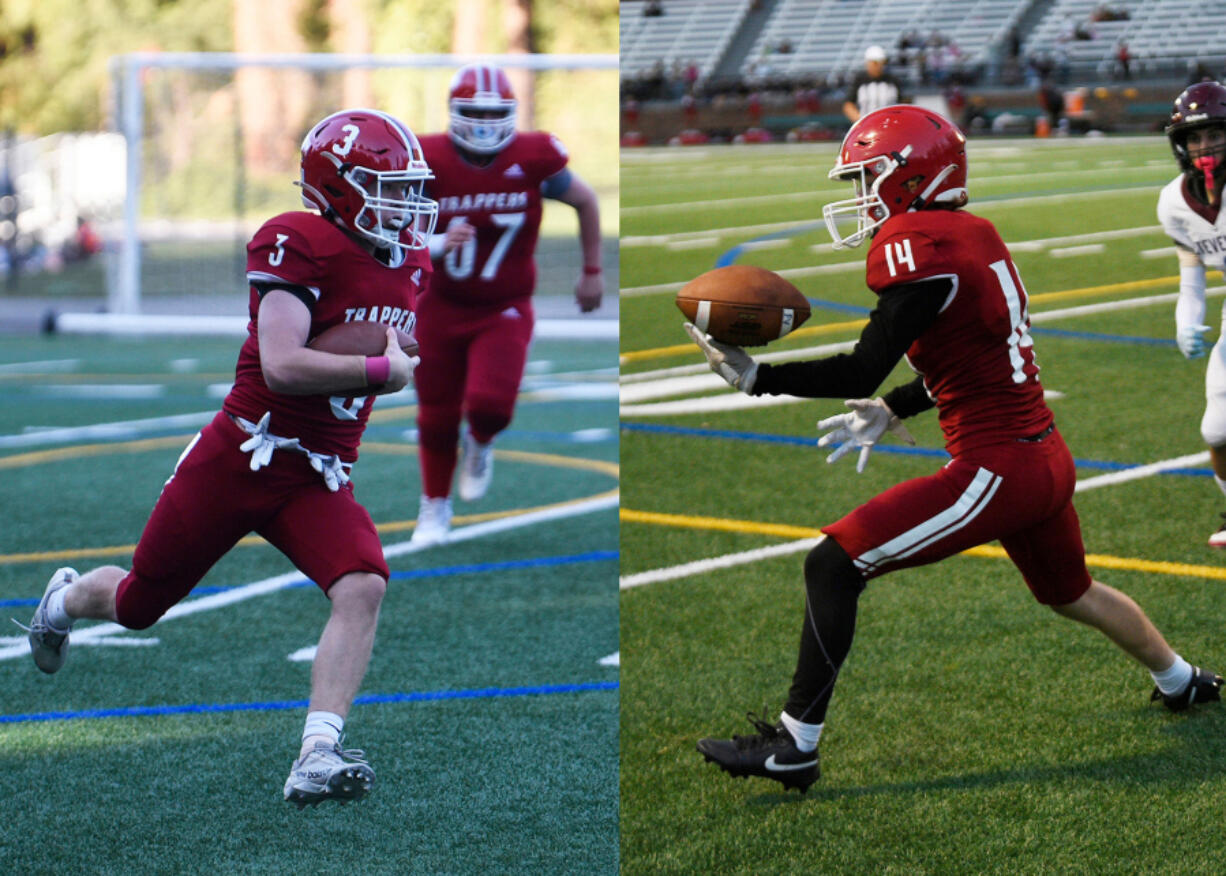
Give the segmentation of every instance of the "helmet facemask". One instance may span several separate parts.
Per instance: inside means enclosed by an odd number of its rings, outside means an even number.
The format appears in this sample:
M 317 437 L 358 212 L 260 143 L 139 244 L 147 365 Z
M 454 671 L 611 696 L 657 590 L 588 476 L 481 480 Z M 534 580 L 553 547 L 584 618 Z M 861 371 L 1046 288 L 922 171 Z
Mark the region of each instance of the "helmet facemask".
M 425 250 L 438 218 L 438 203 L 424 195 L 425 180 L 434 177 L 429 172 L 411 168 L 403 171 L 376 171 L 362 167 L 352 167 L 342 171 L 342 178 L 359 191 L 365 203 L 353 220 L 354 230 L 381 248 L 397 250 Z M 407 240 L 401 237 L 407 231 Z
M 880 155 L 863 161 L 836 165 L 828 174 L 829 179 L 853 182 L 856 193 L 855 197 L 823 205 L 823 216 L 832 239 L 834 249 L 850 249 L 858 246 L 889 218 L 891 214 L 879 192 L 881 185 L 901 166 L 898 160 L 890 156 Z M 840 233 L 839 224 L 846 224 L 854 218 L 856 225 L 855 231 L 845 237 Z
M 514 138 L 516 131 L 516 100 L 503 98 L 496 95 L 492 97 L 452 98 L 451 103 L 449 135 L 454 142 L 472 152 L 483 155 L 494 154 L 502 149 Z
M 1181 166 L 1187 175 L 1193 191 L 1198 196 L 1203 194 L 1203 200 L 1211 206 L 1218 206 L 1219 175 L 1226 173 L 1226 122 L 1216 120 L 1188 127 L 1171 135 L 1171 143 Z M 1194 146 L 1188 146 L 1188 140 L 1194 134 L 1198 134 L 1201 142 Z M 1217 136 L 1210 136 L 1210 132 L 1217 132 Z M 1210 138 L 1213 142 L 1204 142 Z

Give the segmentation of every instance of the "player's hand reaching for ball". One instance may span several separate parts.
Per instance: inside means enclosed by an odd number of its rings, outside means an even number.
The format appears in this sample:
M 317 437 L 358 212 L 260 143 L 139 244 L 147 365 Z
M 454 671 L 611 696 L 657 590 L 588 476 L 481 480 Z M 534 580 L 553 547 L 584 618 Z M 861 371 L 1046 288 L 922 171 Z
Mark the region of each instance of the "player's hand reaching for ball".
M 827 459 L 827 463 L 833 463 L 855 449 L 860 449 L 856 472 L 863 472 L 872 448 L 887 432 L 894 432 L 899 439 L 910 445 L 915 445 L 915 440 L 906 428 L 881 398 L 875 399 L 852 399 L 845 402 L 852 412 L 823 419 L 817 423 L 818 430 L 833 429 L 818 440 L 818 447 L 825 447 L 835 443 L 839 445 Z
M 395 329 L 388 326 L 386 332 L 387 344 L 383 355 L 387 357 L 389 364 L 389 372 L 387 381 L 381 386 L 381 394 L 399 391 L 407 385 L 412 376 L 414 369 L 420 361 L 419 356 L 408 356 L 401 347 Z
M 685 322 L 684 328 L 706 357 L 711 369 L 731 385 L 747 394 L 751 394 L 757 375 L 758 363 L 738 346 L 722 343 L 711 338 L 691 323 Z

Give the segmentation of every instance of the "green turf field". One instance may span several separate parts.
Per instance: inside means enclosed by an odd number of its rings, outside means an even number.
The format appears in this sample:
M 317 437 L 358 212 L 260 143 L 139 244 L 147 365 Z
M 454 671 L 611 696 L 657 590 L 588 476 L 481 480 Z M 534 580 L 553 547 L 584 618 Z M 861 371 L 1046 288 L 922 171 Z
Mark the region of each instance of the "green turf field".
M 6 338 L 0 354 L 0 604 L 8 632 L 0 634 L 0 769 L 4 816 L 0 821 L 0 873 L 616 873 L 617 865 L 618 606 L 616 601 L 618 436 L 614 427 L 615 342 L 539 340 L 533 350 L 515 421 L 497 444 L 495 482 L 483 501 L 457 504 L 453 544 L 389 559 L 392 575 L 370 669 L 347 725 L 347 746 L 365 749 L 378 778 L 370 797 L 356 805 L 295 810 L 280 797 L 305 716 L 312 648 L 327 617 L 326 598 L 306 581 L 278 588 L 268 582 L 293 571 L 287 560 L 265 543 L 243 544 L 222 560 L 181 607 L 190 611 L 137 633 L 77 625 L 67 666 L 52 678 L 37 672 L 9 615 L 26 623 L 53 569 L 126 562 L 163 482 L 192 433 L 216 410 L 233 373 L 237 340 L 120 341 L 65 336 Z M 353 477 L 389 549 L 408 541 L 420 494 L 411 399 L 388 398 L 377 403 Z
M 933 471 L 946 460 L 934 412 L 907 421 L 919 448 L 882 446 L 859 476 L 852 457 L 828 467 L 813 424 L 844 409 L 838 399 L 741 408 L 684 335 L 673 297 L 682 282 L 722 262 L 749 263 L 785 272 L 815 305 L 807 325 L 766 351 L 805 359 L 854 340 L 873 300 L 863 283 L 863 248 L 832 253 L 820 205 L 851 196 L 851 186 L 827 181 L 834 145 L 625 151 L 622 158 L 621 648 L 625 656 L 621 719 L 621 872 L 746 874 L 1215 873 L 1222 869 L 1212 844 L 1177 839 L 1218 820 L 1226 794 L 1226 713 L 1217 706 L 1175 716 L 1148 701 L 1152 681 L 1104 638 L 1037 605 L 997 546 L 872 581 L 861 599 L 856 640 L 830 709 L 821 746 L 823 776 L 805 797 L 762 779 L 732 780 L 694 751 L 697 738 L 752 733 L 744 712 L 778 714 L 791 679 L 803 608 L 802 549 L 784 549 L 896 482 Z M 1154 215 L 1158 190 L 1178 172 L 1164 138 L 969 142 L 971 210 L 996 222 L 1028 289 L 1038 361 L 1060 428 L 1078 461 L 1078 506 L 1093 573 L 1136 598 L 1185 657 L 1221 671 L 1226 663 L 1223 557 L 1203 545 L 1225 504 L 1207 469 L 1200 433 L 1205 361 L 1184 361 L 1173 342 L 1178 266 Z M 774 545 L 780 555 L 687 574 L 673 567 Z M 1122 469 L 1168 459 L 1175 470 L 1113 482 L 1102 478 Z M 1214 273 L 1208 310 L 1216 330 L 1221 291 Z M 910 378 L 904 364 L 881 391 Z

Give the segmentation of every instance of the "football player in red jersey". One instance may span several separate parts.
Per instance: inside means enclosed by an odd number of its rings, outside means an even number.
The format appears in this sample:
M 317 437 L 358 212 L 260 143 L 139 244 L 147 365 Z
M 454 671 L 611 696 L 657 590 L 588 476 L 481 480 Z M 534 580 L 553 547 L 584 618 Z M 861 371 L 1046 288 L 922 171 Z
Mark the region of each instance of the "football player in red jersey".
M 304 204 L 317 212 L 288 212 L 268 220 L 248 243 L 249 334 L 238 356 L 235 381 L 217 416 L 187 447 L 163 489 L 134 553 L 131 571 L 108 565 L 82 574 L 66 567 L 54 573 L 30 625 L 29 638 L 35 662 L 43 672 L 56 672 L 65 660 L 72 623 L 85 617 L 115 621 L 131 629 L 146 629 L 188 593 L 208 570 L 244 536 L 254 531 L 278 548 L 327 594 L 332 607 L 313 663 L 310 702 L 299 756 L 284 787 L 284 797 L 295 805 L 362 798 L 375 778 L 362 752 L 341 750 L 343 724 L 366 670 L 389 572 L 373 522 L 354 496 L 350 474 L 375 395 L 406 387 L 416 364 L 398 345 L 394 328 L 412 331 L 416 299 L 432 271 L 427 248 L 437 217 L 437 204 L 423 194 L 431 173 L 415 135 L 401 122 L 382 112 L 357 108 L 332 114 L 310 129 L 301 146 L 301 183 Z M 340 355 L 312 350 L 307 342 L 331 327 L 359 319 L 387 326 L 387 347 L 380 356 Z M 356 399 L 331 393 L 369 386 L 370 394 Z
M 993 224 L 960 209 L 967 202 L 965 140 L 944 117 L 914 106 L 894 106 L 865 115 L 848 131 L 831 178 L 853 181 L 857 196 L 823 208 L 836 247 L 852 247 L 871 237 L 866 282 L 879 298 L 853 353 L 816 360 L 775 365 L 756 362 L 737 347 L 721 344 L 686 324 L 714 371 L 748 394 L 782 394 L 818 398 L 849 398 L 850 412 L 821 421 L 818 428 L 831 430 L 819 444 L 841 443 L 830 459 L 859 448 L 861 469 L 871 448 L 888 430 L 909 438 L 899 420 L 936 406 L 951 461 L 934 474 L 897 484 L 827 527 L 805 561 L 806 608 L 798 660 L 787 702 L 777 723 L 753 718 L 754 735 L 699 741 L 699 752 L 733 775 L 758 775 L 804 790 L 819 777 L 818 742 L 834 685 L 854 634 L 858 597 L 868 580 L 894 570 L 931 563 L 998 538 L 1036 599 L 1064 616 L 1097 628 L 1150 671 L 1156 683 L 1152 696 L 1176 712 L 1198 702 L 1220 699 L 1221 676 L 1192 666 L 1174 652 L 1133 599 L 1089 576 L 1073 495 L 1075 464 L 1045 403 L 1031 337 L 1025 288 Z M 919 377 L 876 399 L 868 399 L 904 355 Z M 844 236 L 844 219 L 854 220 L 855 230 Z
M 445 542 L 450 528 L 452 479 L 456 469 L 462 419 L 468 422 L 457 492 L 464 501 L 483 497 L 492 477 L 492 440 L 510 424 L 534 328 L 532 296 L 536 280 L 535 251 L 545 198 L 562 201 L 577 211 L 583 267 L 575 287 L 576 303 L 584 313 L 599 307 L 603 293 L 598 199 L 592 189 L 567 167 L 568 156 L 560 141 L 546 132 L 516 132 L 516 100 L 506 73 L 495 67 L 476 63 L 459 70 L 451 83 L 449 131 L 420 138 L 435 178 L 427 189 L 439 203 L 440 229 L 432 249 L 436 270 L 420 305 L 418 334 L 422 363 L 414 378 L 418 397 L 419 456 L 423 493 L 412 541 L 422 546 Z

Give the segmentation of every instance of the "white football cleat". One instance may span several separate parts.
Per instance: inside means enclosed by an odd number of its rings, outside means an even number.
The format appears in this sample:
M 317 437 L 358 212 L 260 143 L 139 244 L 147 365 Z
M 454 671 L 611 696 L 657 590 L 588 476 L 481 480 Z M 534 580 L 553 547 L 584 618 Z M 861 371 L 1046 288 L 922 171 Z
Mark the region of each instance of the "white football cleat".
M 1225 521 L 1220 528 L 1208 538 L 1207 542 L 1208 546 L 1218 548 L 1226 548 L 1226 512 L 1221 515 Z
M 422 495 L 419 512 L 413 534 L 410 540 L 412 546 L 427 547 L 443 544 L 448 540 L 452 515 L 452 505 L 450 497 L 432 498 Z
M 463 438 L 463 457 L 461 465 L 458 487 L 459 497 L 465 501 L 476 501 L 484 496 L 492 480 L 493 466 L 493 453 L 492 442 L 481 444 L 474 439 L 470 432 Z
M 358 750 L 342 750 L 339 744 L 319 740 L 314 747 L 295 762 L 284 787 L 284 796 L 287 802 L 294 803 L 300 810 L 307 805 L 317 805 L 324 800 L 333 799 L 343 804 L 351 800 L 359 800 L 368 793 L 374 782 L 374 771 L 365 760 L 365 752 Z
M 32 655 L 37 667 L 45 673 L 52 674 L 59 670 L 65 661 L 68 647 L 71 624 L 65 629 L 56 629 L 47 618 L 47 605 L 52 594 L 76 582 L 79 576 L 77 570 L 67 567 L 57 569 L 51 578 L 28 627 L 14 621 L 19 626 L 27 631 Z

